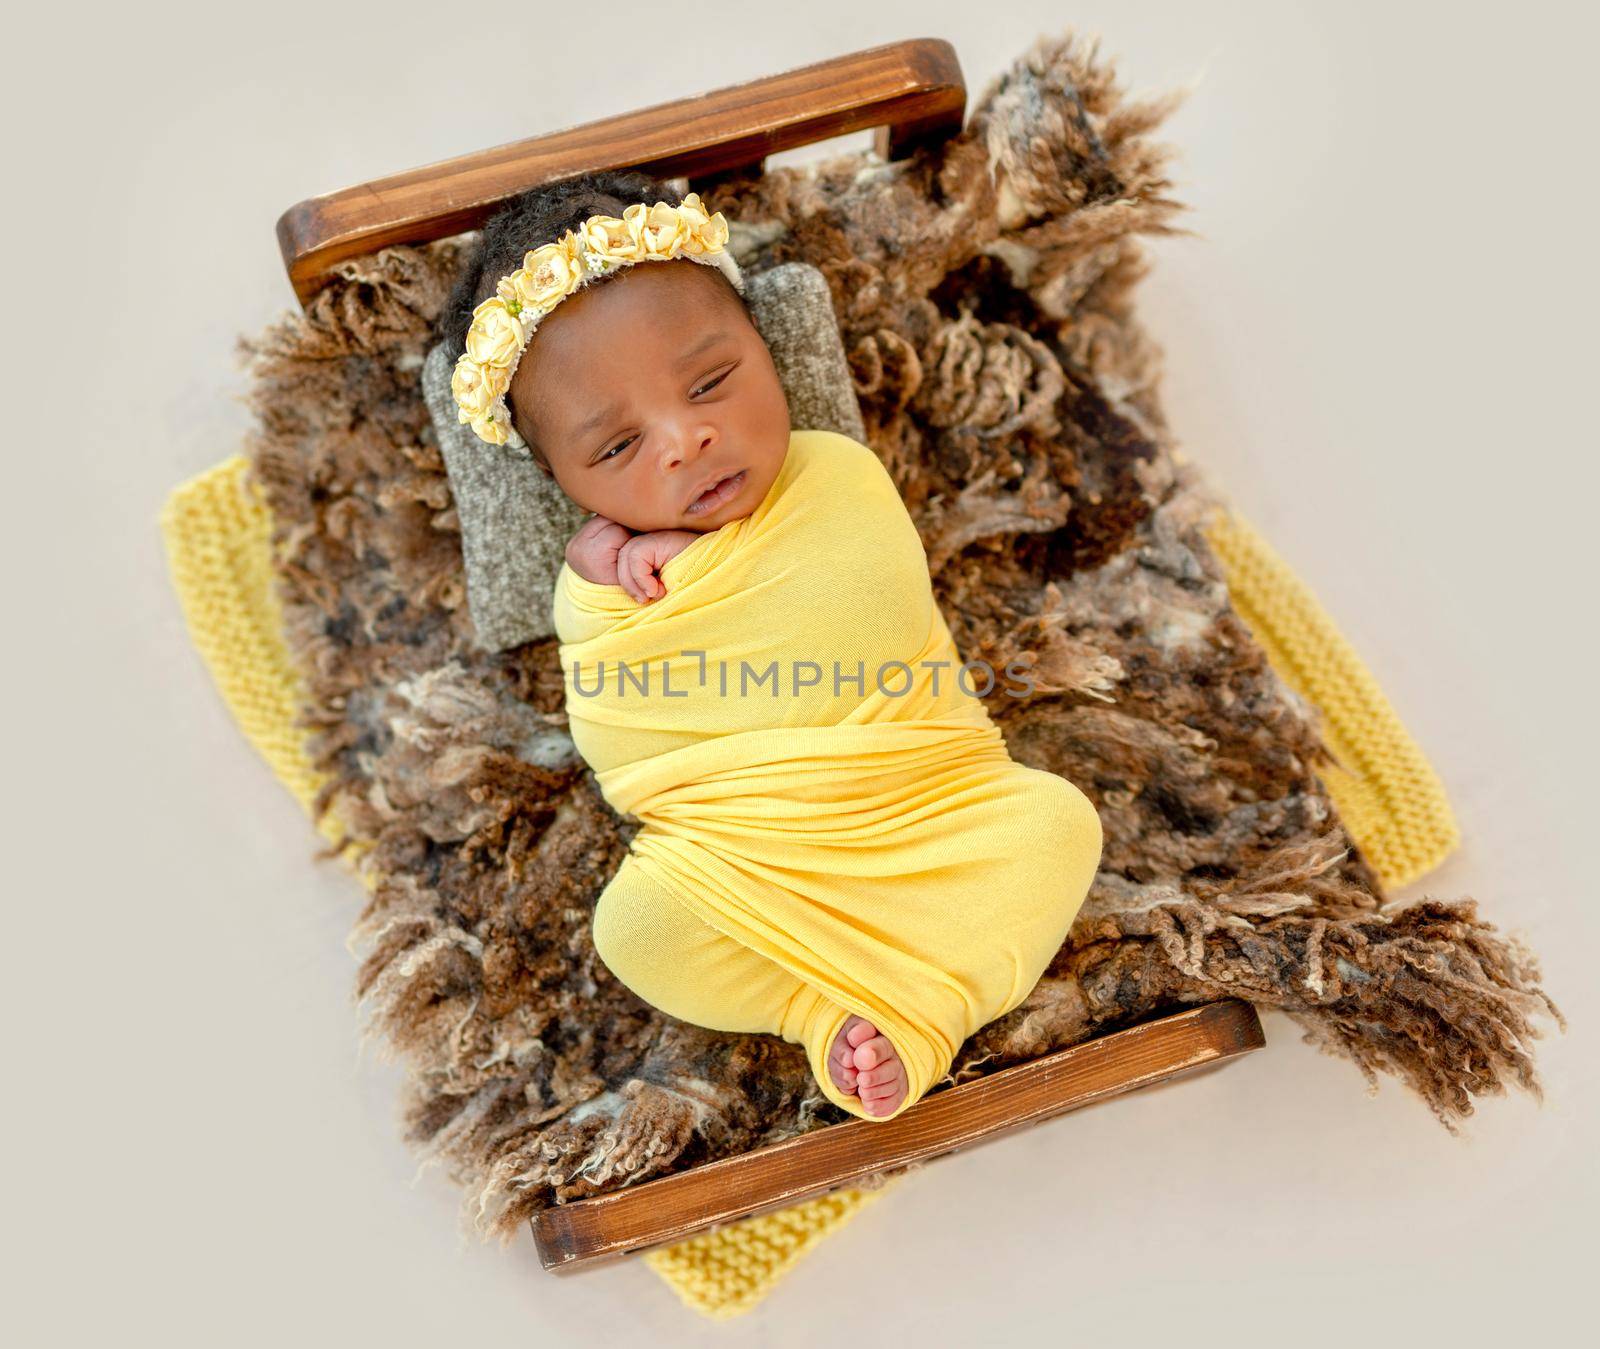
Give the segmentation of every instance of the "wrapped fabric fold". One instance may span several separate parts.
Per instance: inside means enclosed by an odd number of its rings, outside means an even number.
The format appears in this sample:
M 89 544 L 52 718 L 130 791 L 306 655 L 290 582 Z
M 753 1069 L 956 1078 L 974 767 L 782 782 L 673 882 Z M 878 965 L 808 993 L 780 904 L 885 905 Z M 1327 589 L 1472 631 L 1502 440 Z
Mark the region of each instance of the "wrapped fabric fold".
M 924 549 L 890 476 L 870 448 L 831 431 L 795 430 L 775 483 L 750 514 L 700 536 L 661 569 L 666 595 L 641 606 L 621 586 L 592 583 L 563 566 L 553 599 L 571 733 L 609 805 L 642 824 L 596 907 L 593 936 L 603 961 L 626 986 L 669 1014 L 716 1030 L 771 1033 L 803 1046 L 827 1099 L 860 1118 L 893 1119 L 940 1081 L 965 1038 L 1023 1001 L 1063 942 L 1098 868 L 1103 833 L 1092 801 L 1066 778 L 1015 763 L 979 695 L 1020 686 L 1018 673 L 964 665 L 933 595 Z M 828 1074 L 827 1049 L 852 1012 L 870 1021 L 894 1044 L 908 1072 L 909 1092 L 894 1112 L 873 1117 Z

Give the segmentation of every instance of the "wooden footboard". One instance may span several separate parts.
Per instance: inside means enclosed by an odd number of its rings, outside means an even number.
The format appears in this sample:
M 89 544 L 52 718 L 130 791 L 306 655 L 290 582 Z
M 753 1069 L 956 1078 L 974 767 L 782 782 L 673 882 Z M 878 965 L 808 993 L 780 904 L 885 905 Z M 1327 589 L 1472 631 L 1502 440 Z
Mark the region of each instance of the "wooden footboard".
M 1184 1072 L 1233 1059 L 1265 1044 L 1259 1019 L 1251 1004 L 1224 1000 L 1144 1023 L 930 1095 L 887 1124 L 855 1119 L 757 1150 L 598 1197 L 557 1206 L 539 1213 L 532 1224 L 543 1268 L 560 1273 L 587 1268 L 862 1181 L 873 1174 L 936 1158 L 1125 1092 L 1157 1083 Z

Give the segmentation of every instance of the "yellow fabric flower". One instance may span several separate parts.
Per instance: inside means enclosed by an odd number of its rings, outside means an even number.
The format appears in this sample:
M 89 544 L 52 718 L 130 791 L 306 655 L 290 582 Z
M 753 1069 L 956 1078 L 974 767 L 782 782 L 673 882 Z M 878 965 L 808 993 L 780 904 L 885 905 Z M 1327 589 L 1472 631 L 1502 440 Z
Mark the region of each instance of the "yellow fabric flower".
M 685 245 L 684 251 L 697 256 L 701 256 L 720 251 L 726 246 L 729 238 L 728 222 L 720 211 L 708 217 L 705 221 L 692 231 Z
M 530 316 L 539 317 L 550 310 L 577 287 L 584 274 L 579 239 L 570 231 L 560 240 L 529 251 L 525 256 L 522 268 L 501 280 L 496 291 L 509 307 L 514 304 L 524 311 L 520 316 L 525 323 Z
M 509 431 L 509 416 L 503 413 L 497 408 L 492 408 L 482 416 L 471 420 L 471 428 L 480 439 L 496 445 L 502 445 L 507 442 Z M 503 415 L 505 420 L 500 420 Z
M 644 254 L 640 236 L 628 220 L 615 217 L 596 215 L 586 220 L 582 227 L 583 240 L 589 251 L 601 259 L 618 262 L 637 262 Z
M 636 227 L 645 255 L 654 258 L 673 258 L 687 239 L 689 232 L 688 225 L 677 209 L 665 202 L 658 202 L 648 207 L 641 203 L 630 206 L 624 212 L 623 218 L 632 231 Z
M 508 368 L 520 353 L 525 341 L 525 331 L 519 319 L 509 311 L 504 300 L 497 295 L 483 301 L 473 310 L 473 320 L 465 340 L 466 353 L 479 365 Z
M 704 202 L 696 191 L 686 194 L 678 211 L 687 228 L 683 252 L 698 256 L 717 251 L 726 243 L 728 237 L 727 222 L 720 212 L 712 215 L 706 211 Z
M 451 381 L 452 392 L 461 411 L 460 421 L 470 421 L 482 417 L 510 386 L 510 372 L 507 368 L 481 365 L 464 355 L 457 363 Z
M 679 214 L 691 232 L 696 231 L 708 220 L 709 214 L 705 209 L 703 201 L 697 192 L 690 192 L 685 195 L 681 204 L 677 209 Z

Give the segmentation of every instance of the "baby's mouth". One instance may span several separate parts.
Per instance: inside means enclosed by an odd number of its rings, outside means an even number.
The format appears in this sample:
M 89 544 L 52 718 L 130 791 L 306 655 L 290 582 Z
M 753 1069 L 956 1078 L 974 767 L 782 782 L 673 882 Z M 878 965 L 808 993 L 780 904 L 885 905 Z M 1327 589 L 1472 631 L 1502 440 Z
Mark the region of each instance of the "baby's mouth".
M 746 470 L 741 469 L 735 473 L 726 476 L 694 499 L 686 508 L 687 514 L 702 514 L 714 509 L 735 495 L 742 489 L 746 479 Z

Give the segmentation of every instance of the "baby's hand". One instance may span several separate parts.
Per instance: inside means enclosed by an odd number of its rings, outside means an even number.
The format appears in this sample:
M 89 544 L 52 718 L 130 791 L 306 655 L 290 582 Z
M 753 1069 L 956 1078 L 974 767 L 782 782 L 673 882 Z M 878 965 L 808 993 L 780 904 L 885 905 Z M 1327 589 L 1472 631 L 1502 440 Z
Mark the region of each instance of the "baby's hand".
M 618 557 L 621 549 L 634 535 L 624 525 L 597 514 L 581 526 L 566 546 L 565 559 L 574 572 L 585 579 L 601 585 L 619 584 Z
M 626 541 L 621 547 L 617 561 L 618 582 L 642 605 L 667 593 L 658 575 L 659 569 L 700 535 L 687 530 L 663 530 L 638 534 Z

